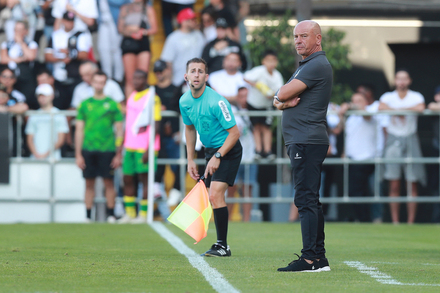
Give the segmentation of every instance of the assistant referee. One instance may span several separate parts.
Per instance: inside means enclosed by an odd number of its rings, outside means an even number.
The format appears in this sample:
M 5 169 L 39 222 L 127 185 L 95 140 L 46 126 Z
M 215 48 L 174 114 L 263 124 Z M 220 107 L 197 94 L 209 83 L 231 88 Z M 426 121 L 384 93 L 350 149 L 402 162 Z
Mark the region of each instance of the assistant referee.
M 322 165 L 327 153 L 329 143 L 327 131 L 326 118 L 327 110 L 330 99 L 333 79 L 331 66 L 322 48 L 321 43 L 322 38 L 319 24 L 313 21 L 307 20 L 297 24 L 294 30 L 294 39 L 296 51 L 303 59 L 290 80 L 282 87 L 274 98 L 274 106 L 283 111 L 282 124 L 284 139 L 291 162 L 295 192 L 295 204 L 299 211 L 303 244 L 302 255 L 286 267 L 277 269 L 281 271 L 303 272 L 307 271 L 311 272 L 330 271 L 330 266 L 325 256 L 324 239 L 324 218 L 319 196 L 319 191 Z
M 185 132 L 187 147 L 188 171 L 191 177 L 197 181 L 200 177 L 194 160 L 197 131 L 200 135 L 200 139 L 205 147 L 205 157 L 207 165 L 205 171 L 205 183 L 209 190 L 209 198 L 213 207 L 214 217 L 217 233 L 217 242 L 202 256 L 209 256 L 224 257 L 231 256 L 231 251 L 227 243 L 228 219 L 228 210 L 225 201 L 225 193 L 229 185 L 233 187 L 242 156 L 242 147 L 239 141 L 239 131 L 229 102 L 223 97 L 206 85 L 208 68 L 205 60 L 198 58 L 193 58 L 187 62 L 186 72 L 184 76 L 189 85 L 190 90 L 183 94 L 179 102 L 180 109 L 185 128 Z

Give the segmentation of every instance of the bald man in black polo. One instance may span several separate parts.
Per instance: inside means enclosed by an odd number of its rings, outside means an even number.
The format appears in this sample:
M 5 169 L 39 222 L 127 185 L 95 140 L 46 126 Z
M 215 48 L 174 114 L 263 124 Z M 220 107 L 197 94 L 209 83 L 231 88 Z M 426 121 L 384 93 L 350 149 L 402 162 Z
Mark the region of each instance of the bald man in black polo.
M 322 165 L 327 153 L 329 142 L 327 133 L 326 116 L 331 93 L 333 79 L 331 66 L 326 57 L 321 45 L 322 36 L 320 26 L 314 21 L 306 20 L 297 24 L 294 30 L 295 47 L 297 52 L 303 59 L 291 78 L 278 92 L 274 99 L 274 106 L 283 111 L 282 124 L 284 139 L 291 162 L 295 192 L 295 204 L 298 208 L 300 218 L 303 243 L 302 255 L 297 259 L 284 268 L 279 268 L 278 271 L 302 272 L 312 272 L 331 271 L 328 261 L 325 256 L 324 239 L 324 218 L 319 196 L 319 191 Z

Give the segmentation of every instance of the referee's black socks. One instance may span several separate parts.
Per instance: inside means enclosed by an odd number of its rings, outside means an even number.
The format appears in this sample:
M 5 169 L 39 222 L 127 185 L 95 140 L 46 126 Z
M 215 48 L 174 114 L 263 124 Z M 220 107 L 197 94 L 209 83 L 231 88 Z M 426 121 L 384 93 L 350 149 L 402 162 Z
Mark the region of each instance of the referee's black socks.
M 221 208 L 213 209 L 214 215 L 214 219 L 216 227 L 217 235 L 217 242 L 225 247 L 227 247 L 227 239 L 228 225 L 228 221 L 229 215 L 227 207 L 223 207 Z

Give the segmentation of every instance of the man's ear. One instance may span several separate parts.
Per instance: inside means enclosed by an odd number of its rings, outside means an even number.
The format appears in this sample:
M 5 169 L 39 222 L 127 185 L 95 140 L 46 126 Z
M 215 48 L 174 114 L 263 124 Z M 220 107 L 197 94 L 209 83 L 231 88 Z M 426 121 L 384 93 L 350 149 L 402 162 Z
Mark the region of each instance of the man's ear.
M 184 80 L 187 81 L 188 81 L 187 74 L 184 74 Z

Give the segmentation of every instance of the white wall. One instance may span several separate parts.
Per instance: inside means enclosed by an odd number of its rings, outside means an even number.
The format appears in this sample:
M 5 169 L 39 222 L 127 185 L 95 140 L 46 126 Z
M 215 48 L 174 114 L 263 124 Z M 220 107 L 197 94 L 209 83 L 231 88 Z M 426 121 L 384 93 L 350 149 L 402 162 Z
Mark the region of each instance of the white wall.
M 13 162 L 10 165 L 10 185 L 0 184 L 0 223 L 15 223 L 19 222 L 36 223 L 48 223 L 53 218 L 55 222 L 84 222 L 86 217 L 85 212 L 85 206 L 83 202 L 85 185 L 81 170 L 72 162 L 58 162 L 52 166 L 46 162 L 26 161 L 21 163 Z M 62 200 L 68 200 L 74 202 L 62 202 Z M 53 209 L 50 203 L 53 202 Z

